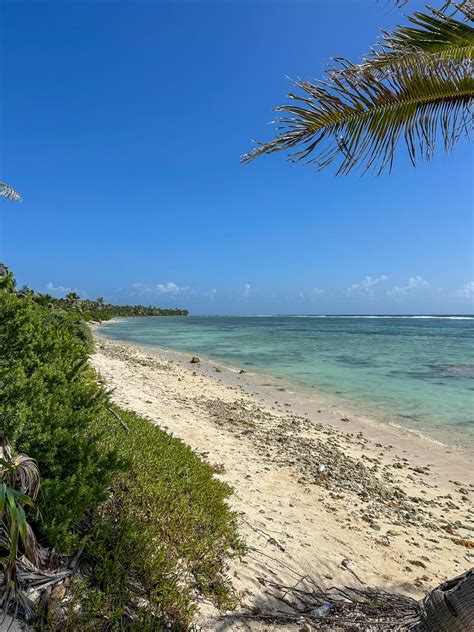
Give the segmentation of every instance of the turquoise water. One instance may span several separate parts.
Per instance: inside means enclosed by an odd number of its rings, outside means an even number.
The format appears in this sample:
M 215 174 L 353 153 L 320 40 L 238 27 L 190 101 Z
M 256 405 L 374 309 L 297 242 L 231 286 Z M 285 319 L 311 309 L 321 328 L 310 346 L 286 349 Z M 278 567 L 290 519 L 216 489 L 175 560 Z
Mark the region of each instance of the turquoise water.
M 223 361 L 236 366 L 290 380 L 295 385 L 310 386 L 358 405 L 385 420 L 394 421 L 429 434 L 441 431 L 459 440 L 472 442 L 474 438 L 474 317 L 367 317 L 345 316 L 309 317 L 297 316 L 201 317 L 195 316 L 186 318 L 137 318 L 103 324 L 102 333 L 113 338 L 185 351 Z

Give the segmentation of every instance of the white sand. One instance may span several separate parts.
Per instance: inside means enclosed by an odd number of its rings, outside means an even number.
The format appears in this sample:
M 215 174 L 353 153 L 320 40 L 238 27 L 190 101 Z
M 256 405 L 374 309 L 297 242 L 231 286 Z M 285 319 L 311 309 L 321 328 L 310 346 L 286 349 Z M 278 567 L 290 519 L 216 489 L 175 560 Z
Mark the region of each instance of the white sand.
M 232 562 L 229 572 L 242 599 L 241 612 L 249 612 L 250 606 L 281 607 L 281 603 L 272 599 L 267 581 L 294 585 L 301 576 L 309 575 L 323 586 L 369 586 L 404 592 L 417 598 L 436 584 L 473 566 L 474 550 L 452 541 L 456 538 L 474 541 L 474 511 L 471 499 L 474 492 L 472 455 L 428 441 L 404 430 L 350 416 L 349 421 L 340 420 L 348 412 L 336 410 L 315 395 L 308 398 L 277 389 L 281 384 L 220 366 L 216 372 L 216 363 L 189 364 L 191 356 L 142 348 L 97 337 L 97 351 L 91 360 L 106 384 L 114 389 L 113 399 L 123 407 L 134 410 L 180 438 L 211 463 L 223 465 L 224 473 L 219 476 L 236 490 L 230 503 L 241 519 L 241 532 L 250 548 L 245 560 Z M 346 485 L 339 493 L 331 464 L 326 466 L 321 478 L 314 479 L 314 462 L 308 465 L 307 475 L 302 472 L 305 457 L 327 444 L 366 466 L 386 489 L 398 486 L 416 500 L 409 502 L 415 513 L 422 504 L 423 519 L 405 521 L 380 505 L 372 505 Z M 257 630 L 274 628 L 248 620 L 220 619 L 210 606 L 203 603 L 199 623 L 206 630 Z M 306 442 L 302 455 L 286 459 L 285 446 L 269 440 L 286 417 L 289 441 Z M 290 412 L 301 416 L 301 422 L 287 417 Z M 228 417 L 229 411 L 235 411 L 235 417 Z

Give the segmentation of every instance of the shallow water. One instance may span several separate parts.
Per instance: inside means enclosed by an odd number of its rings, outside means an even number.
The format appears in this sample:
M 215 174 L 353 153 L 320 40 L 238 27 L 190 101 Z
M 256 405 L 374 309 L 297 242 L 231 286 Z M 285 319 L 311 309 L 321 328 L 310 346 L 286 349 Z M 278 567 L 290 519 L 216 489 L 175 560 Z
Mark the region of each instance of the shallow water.
M 436 317 L 382 316 L 328 316 L 324 317 L 292 316 L 205 317 L 194 316 L 185 318 L 139 318 L 103 323 L 101 332 L 111 338 L 186 351 L 289 380 L 306 387 L 310 386 L 353 403 L 382 419 L 401 424 L 426 434 L 452 436 L 472 444 L 474 440 L 474 317 L 464 316 Z

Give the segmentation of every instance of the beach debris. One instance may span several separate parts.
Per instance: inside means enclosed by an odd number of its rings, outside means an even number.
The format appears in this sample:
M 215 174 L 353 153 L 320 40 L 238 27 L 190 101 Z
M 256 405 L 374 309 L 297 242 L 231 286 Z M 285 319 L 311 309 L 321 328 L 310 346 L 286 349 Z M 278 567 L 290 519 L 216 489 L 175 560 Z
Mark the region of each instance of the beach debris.
M 239 372 L 239 374 L 243 374 L 247 372 L 243 369 L 240 369 Z
M 283 607 L 259 608 L 250 613 L 223 615 L 221 619 L 243 620 L 254 619 L 281 626 L 288 624 L 298 625 L 300 631 L 321 630 L 329 632 L 348 630 L 355 632 L 406 632 L 415 628 L 422 620 L 422 605 L 413 598 L 377 589 L 358 589 L 351 587 L 326 589 L 318 584 L 309 576 L 301 576 L 295 584 L 290 586 L 259 576 L 258 581 L 266 587 L 269 596 L 274 600 L 282 603 Z M 417 632 L 428 632 L 426 627 L 416 627 Z
M 332 603 L 327 603 L 315 608 L 311 611 L 311 616 L 317 618 L 322 618 L 327 616 L 330 614 L 334 607 Z
M 395 526 L 422 526 L 437 531 L 441 525 L 430 513 L 434 505 L 432 500 L 411 496 L 398 485 L 392 474 L 393 470 L 392 464 L 387 464 L 382 467 L 376 458 L 355 458 L 345 452 L 341 439 L 335 431 L 287 411 L 284 415 L 276 416 L 257 405 L 242 399 L 232 403 L 225 402 L 217 398 L 198 397 L 194 399 L 195 404 L 206 411 L 219 426 L 226 426 L 232 433 L 251 438 L 255 445 L 262 449 L 264 454 L 271 448 L 272 462 L 279 465 L 289 465 L 297 470 L 299 484 L 306 485 L 317 485 L 337 495 L 349 493 L 355 497 L 354 513 L 369 524 L 374 523 L 381 524 L 387 522 Z M 320 433 L 319 437 L 306 435 L 307 430 Z M 351 433 L 347 440 L 354 441 Z
M 200 361 L 199 357 L 195 356 L 194 355 L 190 361 L 190 363 L 195 364 L 200 363 Z
M 474 541 L 462 538 L 452 538 L 452 541 L 456 544 L 460 546 L 463 546 L 470 549 L 474 549 Z

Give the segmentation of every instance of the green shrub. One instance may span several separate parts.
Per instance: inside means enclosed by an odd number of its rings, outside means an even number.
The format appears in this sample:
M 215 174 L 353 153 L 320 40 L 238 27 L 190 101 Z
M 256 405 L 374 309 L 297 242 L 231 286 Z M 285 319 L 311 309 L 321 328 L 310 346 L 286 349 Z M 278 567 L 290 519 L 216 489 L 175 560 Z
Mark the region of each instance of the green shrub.
M 165 625 L 173 622 L 177 629 L 186 629 L 192 618 L 198 594 L 211 600 L 219 607 L 231 608 L 235 603 L 230 583 L 226 575 L 226 564 L 229 557 L 242 554 L 244 546 L 237 532 L 237 519 L 225 501 L 233 491 L 228 485 L 214 478 L 214 468 L 201 460 L 188 446 L 134 413 L 117 409 L 130 429 L 127 434 L 117 425 L 117 430 L 103 437 L 100 443 L 106 451 L 117 451 L 121 458 L 130 462 L 130 470 L 117 476 L 113 484 L 109 500 L 94 514 L 92 531 L 84 553 L 93 571 L 87 587 L 81 586 L 82 595 L 88 595 L 82 604 L 83 618 L 77 629 L 87 629 L 85 621 L 99 621 L 106 616 L 109 623 L 114 622 L 118 630 L 140 596 L 150 605 L 146 610 L 135 607 L 137 629 L 158 630 L 157 619 Z
M 29 298 L 20 299 L 9 293 L 0 292 L 0 428 L 10 440 L 15 450 L 27 453 L 39 463 L 42 480 L 42 489 L 38 504 L 42 517 L 35 522 L 40 534 L 62 551 L 67 552 L 78 543 L 78 536 L 71 530 L 84 518 L 85 512 L 105 499 L 107 486 L 118 467 L 118 460 L 112 450 L 107 450 L 98 443 L 106 429 L 105 409 L 102 403 L 104 393 L 87 364 L 88 355 L 92 352 L 92 339 L 85 323 L 75 314 L 60 313 L 35 303 Z M 108 425 L 113 425 L 114 421 L 108 418 Z
M 24 452 L 38 461 L 42 480 L 42 490 L 38 499 L 39 516 L 30 512 L 29 520 L 46 545 L 53 545 L 62 552 L 70 552 L 81 543 L 86 572 L 75 579 L 73 595 L 64 627 L 70 630 L 189 630 L 198 597 L 206 597 L 219 607 L 231 608 L 236 602 L 226 571 L 229 558 L 243 553 L 244 547 L 238 534 L 236 517 L 226 504 L 232 488 L 214 477 L 215 469 L 203 461 L 185 444 L 133 413 L 116 409 L 129 428 L 128 433 L 107 410 L 107 395 L 87 362 L 94 345 L 90 330 L 78 312 L 64 310 L 26 294 L 21 298 L 9 292 L 0 291 L 0 429 L 8 436 L 15 450 Z

